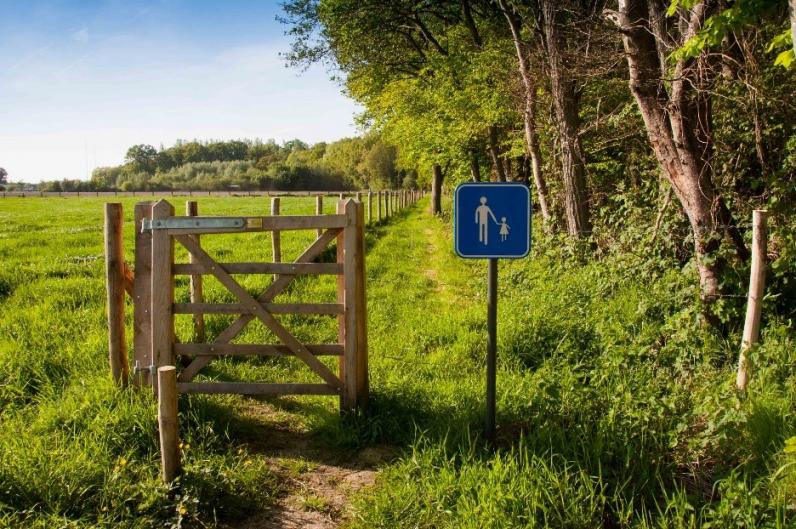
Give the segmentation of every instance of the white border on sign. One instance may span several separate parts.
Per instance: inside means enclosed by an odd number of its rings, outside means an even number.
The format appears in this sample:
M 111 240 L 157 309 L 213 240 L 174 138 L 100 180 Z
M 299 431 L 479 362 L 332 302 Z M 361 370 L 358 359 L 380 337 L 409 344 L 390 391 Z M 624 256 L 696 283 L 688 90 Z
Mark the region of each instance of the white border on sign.
M 454 193 L 454 230 L 455 252 L 459 257 L 467 259 L 491 258 L 502 259 L 517 259 L 526 257 L 530 253 L 531 245 L 532 228 L 531 209 L 531 199 L 529 187 L 521 183 L 513 182 L 466 182 L 458 185 Z M 486 186 L 505 187 L 514 187 L 523 189 L 527 194 L 528 232 L 525 251 L 520 255 L 516 254 L 495 256 L 496 255 L 463 255 L 459 249 L 459 212 L 456 206 L 459 202 L 459 190 L 465 187 L 488 187 Z

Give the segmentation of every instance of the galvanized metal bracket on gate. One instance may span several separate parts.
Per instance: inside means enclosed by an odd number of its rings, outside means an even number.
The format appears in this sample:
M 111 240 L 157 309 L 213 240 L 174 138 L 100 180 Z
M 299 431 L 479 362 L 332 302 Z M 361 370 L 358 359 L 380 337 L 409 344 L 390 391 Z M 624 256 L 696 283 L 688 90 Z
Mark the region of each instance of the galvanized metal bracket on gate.
M 236 228 L 243 228 L 247 226 L 247 219 L 240 217 L 187 217 L 183 218 L 175 217 L 164 219 L 143 219 L 141 229 L 142 233 L 153 230 L 168 229 L 190 229 L 194 228 L 203 229 Z

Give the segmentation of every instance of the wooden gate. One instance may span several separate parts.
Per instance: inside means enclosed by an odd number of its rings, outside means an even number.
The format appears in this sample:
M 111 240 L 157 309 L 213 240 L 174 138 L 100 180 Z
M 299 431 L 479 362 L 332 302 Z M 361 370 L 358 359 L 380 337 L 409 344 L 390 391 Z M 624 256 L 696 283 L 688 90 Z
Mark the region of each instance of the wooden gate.
M 177 391 L 183 393 L 228 393 L 260 395 L 315 394 L 339 395 L 342 411 L 363 405 L 368 396 L 368 380 L 364 250 L 364 207 L 361 203 L 350 199 L 338 202 L 336 215 L 219 217 L 175 216 L 173 206 L 166 201 L 137 203 L 135 211 L 136 227 L 135 280 L 133 284 L 135 378 L 138 384 L 157 385 L 157 368 L 178 365 Z M 292 262 L 221 263 L 200 246 L 200 236 L 269 231 L 275 234 L 289 230 L 317 230 L 317 238 Z M 227 356 L 295 356 L 305 363 L 320 380 L 316 383 L 197 382 L 193 379 L 214 357 Z M 328 315 L 339 318 L 338 344 L 303 344 L 274 315 L 291 313 Z M 323 275 L 338 275 L 337 303 L 279 303 L 274 300 L 299 275 Z M 174 314 L 238 314 L 237 318 L 211 342 L 180 343 L 175 339 Z M 213 275 L 236 299 L 237 303 L 206 303 L 192 299 L 190 303 L 174 303 L 175 276 L 187 276 L 193 279 L 201 275 Z M 282 342 L 277 344 L 242 344 L 231 342 L 256 318 Z M 232 274 L 274 274 L 274 281 L 255 298 L 234 278 Z M 337 260 L 333 263 L 314 262 L 334 240 L 337 246 Z M 175 242 L 181 244 L 189 253 L 190 263 L 174 263 Z M 338 374 L 334 372 L 318 358 L 325 355 L 339 356 Z

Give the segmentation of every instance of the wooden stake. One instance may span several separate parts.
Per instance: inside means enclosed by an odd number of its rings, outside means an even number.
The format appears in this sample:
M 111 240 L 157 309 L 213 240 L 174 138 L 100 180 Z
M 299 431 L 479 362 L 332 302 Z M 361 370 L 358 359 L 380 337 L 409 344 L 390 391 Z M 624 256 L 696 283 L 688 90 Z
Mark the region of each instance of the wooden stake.
M 378 190 L 377 195 L 377 221 L 381 223 L 382 217 L 382 192 Z
M 105 244 L 107 307 L 107 312 L 109 339 L 109 361 L 111 373 L 114 380 L 122 386 L 126 386 L 129 375 L 125 336 L 125 289 L 123 236 L 122 232 L 123 224 L 123 209 L 120 203 L 106 203 L 105 208 Z
M 134 212 L 135 224 L 135 275 L 136 279 L 133 285 L 134 319 L 134 333 L 133 337 L 134 359 L 138 372 L 133 378 L 134 384 L 139 385 L 154 385 L 154 374 L 147 371 L 153 363 L 151 354 L 152 350 L 151 317 L 151 264 L 152 236 L 151 231 L 143 231 L 141 227 L 144 219 L 151 219 L 152 213 L 152 203 L 147 201 L 136 204 Z
M 191 303 L 203 303 L 203 286 L 201 274 L 195 274 L 190 276 L 190 297 Z M 193 318 L 194 322 L 194 331 L 198 342 L 205 342 L 205 323 L 203 314 L 194 314 Z M 186 216 L 198 216 L 198 205 L 196 201 L 186 201 Z M 199 234 L 190 236 L 199 244 L 201 242 Z M 195 259 L 193 255 L 189 253 L 189 263 L 195 263 Z
M 173 365 L 159 367 L 157 371 L 158 388 L 158 418 L 162 474 L 162 480 L 166 483 L 171 483 L 176 478 L 180 471 L 180 460 L 178 426 L 178 418 L 176 370 Z
M 274 230 L 272 233 L 272 240 L 273 262 L 278 263 L 282 262 L 281 255 L 281 238 L 280 231 Z M 280 197 L 273 197 L 271 203 L 271 216 L 279 216 L 280 212 Z
M 322 215 L 323 213 L 323 196 L 319 195 L 317 196 L 316 197 L 316 210 L 315 208 L 316 215 Z M 316 234 L 317 234 L 317 238 L 320 238 L 323 232 L 323 229 L 318 228 Z
M 765 278 L 767 247 L 767 210 L 753 210 L 753 233 L 752 258 L 746 317 L 736 380 L 736 388 L 744 392 L 751 378 L 751 363 L 747 355 L 748 350 L 758 343 L 763 298 L 765 289 Z

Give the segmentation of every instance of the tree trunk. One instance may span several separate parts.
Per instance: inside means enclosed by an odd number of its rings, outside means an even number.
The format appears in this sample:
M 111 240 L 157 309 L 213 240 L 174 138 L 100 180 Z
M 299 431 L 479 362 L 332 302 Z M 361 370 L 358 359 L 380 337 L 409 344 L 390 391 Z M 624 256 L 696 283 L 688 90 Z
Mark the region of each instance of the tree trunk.
M 564 206 L 568 232 L 572 237 L 580 237 L 590 232 L 591 228 L 587 200 L 584 159 L 579 132 L 580 125 L 578 111 L 579 99 L 575 89 L 575 84 L 568 74 L 564 63 L 565 41 L 562 31 L 562 9 L 555 0 L 543 0 L 541 4 L 544 24 L 544 34 L 547 51 L 551 84 L 551 91 L 558 131 L 561 143 L 562 178 L 564 186 Z
M 530 184 L 528 176 L 528 164 L 526 156 L 522 155 L 515 158 L 517 167 L 516 176 L 515 180 L 524 183 L 527 187 Z
M 475 149 L 470 149 L 470 166 L 471 170 L 472 178 L 474 182 L 480 182 L 481 180 L 480 166 L 477 153 Z
M 497 128 L 495 125 L 491 125 L 488 130 L 489 150 L 493 163 L 498 181 L 505 182 L 506 180 L 506 174 L 500 155 L 497 137 Z
M 731 214 L 716 190 L 711 179 L 710 160 L 712 149 L 710 130 L 710 103 L 705 88 L 705 78 L 698 60 L 682 60 L 677 63 L 671 84 L 671 96 L 660 74 L 661 69 L 655 38 L 649 26 L 649 20 L 653 18 L 645 0 L 619 0 L 619 13 L 605 12 L 620 27 L 630 72 L 630 88 L 640 108 L 652 148 L 687 216 L 693 233 L 696 259 L 706 316 L 710 319 L 710 307 L 720 296 L 721 260 L 714 255 L 722 241 L 722 231 L 733 239 L 741 255 L 747 253 L 739 231 L 732 233 L 728 227 L 734 225 Z M 704 4 L 699 4 L 690 11 L 686 30 L 682 36 L 683 42 L 695 33 L 706 14 Z
M 529 53 L 521 35 L 521 21 L 519 17 L 508 10 L 504 0 L 499 0 L 499 5 L 505 16 L 511 31 L 517 55 L 520 73 L 525 91 L 525 106 L 523 114 L 525 138 L 531 165 L 531 170 L 536 188 L 539 207 L 545 226 L 550 222 L 550 212 L 548 204 L 548 193 L 546 183 L 542 173 L 541 152 L 536 127 L 536 113 L 537 89 L 535 79 L 531 71 Z
M 796 53 L 796 0 L 789 0 L 789 12 L 791 27 L 792 37 L 792 41 L 794 49 L 794 53 Z
M 441 166 L 438 164 L 433 164 L 433 172 L 431 196 L 431 211 L 432 215 L 441 214 L 441 197 L 443 176 Z

